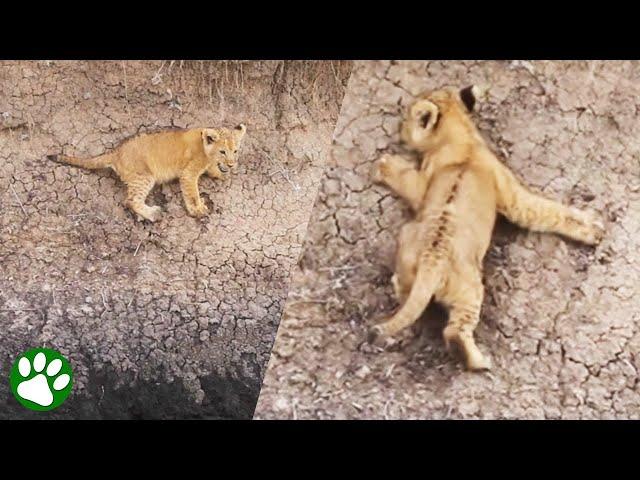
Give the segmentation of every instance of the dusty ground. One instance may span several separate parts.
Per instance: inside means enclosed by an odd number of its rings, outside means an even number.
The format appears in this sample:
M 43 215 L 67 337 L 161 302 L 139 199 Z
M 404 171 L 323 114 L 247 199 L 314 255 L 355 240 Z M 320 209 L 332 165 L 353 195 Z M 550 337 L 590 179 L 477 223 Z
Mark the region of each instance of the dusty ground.
M 290 268 L 296 263 L 351 66 L 348 62 L 219 62 L 5 62 L 0 65 L 0 378 L 7 378 L 12 361 L 25 349 L 42 345 L 57 349 L 71 361 L 75 376 L 74 392 L 64 405 L 49 415 L 29 413 L 12 398 L 6 381 L 0 382 L 0 418 L 146 418 L 250 418 L 286 296 Z M 62 151 L 83 156 L 100 154 L 132 134 L 169 127 L 232 126 L 244 121 L 248 127 L 236 174 L 222 182 L 203 177 L 200 190 L 212 213 L 202 221 L 187 217 L 176 182 L 154 189 L 148 203 L 161 205 L 166 213 L 158 224 L 140 223 L 122 205 L 126 190 L 111 171 L 92 172 L 48 162 L 44 155 Z
M 640 152 L 638 107 L 640 95 L 640 62 L 381 62 L 358 64 L 350 80 L 335 135 L 331 167 L 327 169 L 311 219 L 304 255 L 294 278 L 257 408 L 255 418 L 640 418 L 640 353 Z M 492 84 L 489 100 L 475 114 L 480 129 L 510 167 L 531 186 L 556 199 L 581 207 L 589 206 L 604 213 L 609 233 L 595 250 L 550 235 L 532 234 L 501 221 L 485 263 L 486 296 L 477 337 L 481 349 L 492 357 L 494 368 L 487 374 L 466 373 L 460 360 L 445 353 L 440 333 L 445 316 L 436 309 L 419 336 L 409 334 L 397 348 L 383 352 L 363 343 L 367 326 L 395 308 L 390 284 L 397 232 L 410 213 L 384 188 L 370 184 L 372 162 L 385 151 L 398 151 L 398 102 L 404 104 L 422 89 L 451 84 L 463 87 L 478 81 Z

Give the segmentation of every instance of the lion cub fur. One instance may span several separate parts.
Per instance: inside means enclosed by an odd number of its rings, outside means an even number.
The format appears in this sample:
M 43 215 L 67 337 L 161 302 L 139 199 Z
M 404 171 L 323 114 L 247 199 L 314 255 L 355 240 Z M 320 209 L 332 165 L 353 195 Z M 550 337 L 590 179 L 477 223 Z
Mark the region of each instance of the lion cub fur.
M 200 128 L 152 133 L 139 135 L 128 140 L 112 151 L 96 157 L 85 159 L 64 155 L 48 155 L 50 160 L 91 169 L 111 168 L 127 186 L 127 194 L 126 205 L 142 218 L 153 222 L 159 219 L 162 209 L 158 206 L 147 206 L 146 198 L 155 185 L 179 179 L 182 195 L 187 210 L 190 215 L 198 217 L 207 213 L 208 209 L 200 197 L 198 183 L 200 176 L 205 173 L 214 178 L 224 178 L 224 173 L 236 165 L 238 149 L 246 132 L 246 125 L 240 124 L 233 129 L 221 128 Z
M 482 262 L 490 243 L 497 212 L 519 226 L 540 232 L 553 232 L 589 245 L 596 245 L 604 234 L 603 226 L 596 213 L 582 211 L 542 197 L 525 188 L 490 150 L 473 123 L 469 115 L 481 91 L 477 86 L 459 90 L 448 88 L 423 93 L 409 108 L 401 127 L 401 138 L 410 148 L 419 152 L 423 158 L 418 169 L 413 161 L 397 155 L 384 155 L 376 164 L 374 180 L 385 185 L 410 204 L 415 213 L 415 218 L 403 226 L 399 235 L 395 274 L 391 281 L 401 307 L 391 318 L 369 329 L 369 340 L 377 343 L 396 334 L 416 321 L 433 298 L 447 307 L 450 316 L 442 334 L 448 350 L 454 345 L 462 350 L 469 370 L 490 369 L 490 360 L 481 353 L 474 340 L 473 333 L 479 321 L 484 291 L 482 280 Z

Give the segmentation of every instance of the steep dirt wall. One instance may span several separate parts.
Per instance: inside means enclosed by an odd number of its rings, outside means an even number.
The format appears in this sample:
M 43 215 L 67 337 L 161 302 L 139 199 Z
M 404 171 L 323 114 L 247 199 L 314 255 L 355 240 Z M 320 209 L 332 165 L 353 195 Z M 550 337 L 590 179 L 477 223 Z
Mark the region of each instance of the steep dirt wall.
M 0 376 L 6 378 L 11 364 L 20 352 L 35 345 L 56 348 L 71 361 L 75 375 L 74 394 L 48 417 L 79 418 L 250 417 L 286 295 L 290 268 L 297 260 L 350 69 L 350 62 L 0 62 Z M 243 121 L 249 127 L 236 173 L 224 181 L 201 178 L 201 193 L 211 212 L 201 221 L 187 216 L 176 182 L 157 187 L 147 200 L 164 208 L 163 218 L 155 224 L 141 223 L 123 206 L 125 188 L 112 171 L 87 171 L 46 161 L 45 154 L 61 152 L 86 156 L 100 154 L 136 133 L 174 127 L 231 126 Z M 5 382 L 0 382 L 0 418 L 35 417 L 12 398 Z

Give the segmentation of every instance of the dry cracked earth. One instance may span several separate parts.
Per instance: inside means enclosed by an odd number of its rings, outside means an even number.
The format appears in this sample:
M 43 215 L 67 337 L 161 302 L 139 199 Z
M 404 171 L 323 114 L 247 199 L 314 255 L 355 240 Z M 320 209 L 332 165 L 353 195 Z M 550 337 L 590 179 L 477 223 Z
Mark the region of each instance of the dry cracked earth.
M 292 267 L 296 265 L 351 67 L 350 62 L 41 62 L 0 62 L 0 377 L 6 379 L 12 362 L 20 352 L 39 345 L 57 349 L 70 360 L 74 370 L 74 392 L 61 408 L 37 418 L 251 418 L 285 299 Z M 201 193 L 211 212 L 202 220 L 187 217 L 176 182 L 154 188 L 147 203 L 161 205 L 164 215 L 158 223 L 139 222 L 123 205 L 125 188 L 112 171 L 88 171 L 46 161 L 46 154 L 62 152 L 84 156 L 99 155 L 135 133 L 173 127 L 232 126 L 243 121 L 248 127 L 237 170 L 227 180 L 200 179 Z M 18 405 L 4 380 L 0 384 L 0 418 L 35 418 L 35 414 Z
M 256 418 L 472 418 L 577 419 L 640 418 L 640 162 L 639 120 L 640 63 L 636 62 L 363 62 L 354 67 L 336 129 L 331 158 L 314 207 L 302 257 L 293 280 L 256 411 Z M 446 354 L 441 337 L 445 313 L 430 307 L 420 328 L 406 334 L 396 346 L 384 352 L 364 343 L 366 327 L 396 308 L 390 284 L 398 229 L 409 216 L 409 210 L 385 188 L 371 183 L 372 164 L 382 153 L 402 151 L 398 138 L 399 109 L 421 90 L 449 84 L 464 87 L 472 83 L 489 83 L 491 91 L 474 115 L 480 130 L 506 164 L 532 188 L 565 203 L 598 209 L 606 218 L 607 236 L 595 250 L 554 236 L 527 232 L 500 220 L 485 262 L 486 295 L 477 337 L 480 348 L 492 358 L 493 370 L 481 374 L 464 371 L 461 359 Z

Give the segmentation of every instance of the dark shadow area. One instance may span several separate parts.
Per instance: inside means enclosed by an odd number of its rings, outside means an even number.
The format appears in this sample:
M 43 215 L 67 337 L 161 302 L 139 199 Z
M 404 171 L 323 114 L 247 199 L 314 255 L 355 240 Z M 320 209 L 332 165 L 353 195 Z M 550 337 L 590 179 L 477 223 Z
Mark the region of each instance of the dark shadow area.
M 0 419 L 61 420 L 79 419 L 90 420 L 103 419 L 112 420 L 229 419 L 251 419 L 260 385 L 252 378 L 239 379 L 209 375 L 199 378 L 205 397 L 201 404 L 196 403 L 180 381 L 169 383 L 137 380 L 118 387 L 117 382 L 123 382 L 123 376 L 111 370 L 102 370 L 89 372 L 85 395 L 71 395 L 63 405 L 56 409 L 48 412 L 31 411 L 19 404 L 12 395 L 8 382 L 0 382 Z M 2 378 L 8 378 L 8 371 L 3 371 Z

